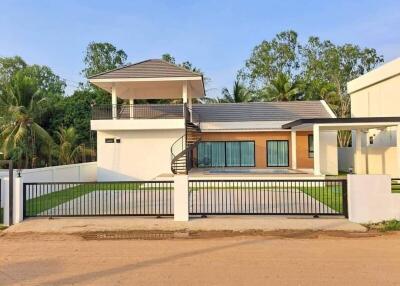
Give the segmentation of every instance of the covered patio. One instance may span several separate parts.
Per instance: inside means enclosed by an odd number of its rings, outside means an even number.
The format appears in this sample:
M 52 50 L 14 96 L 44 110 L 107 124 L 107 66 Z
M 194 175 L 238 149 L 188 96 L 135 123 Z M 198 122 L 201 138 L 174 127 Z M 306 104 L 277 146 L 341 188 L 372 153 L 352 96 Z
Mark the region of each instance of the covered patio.
M 333 157 L 334 148 L 327 147 L 321 137 L 321 133 L 326 132 L 330 132 L 337 135 L 337 131 L 346 130 L 352 132 L 352 148 L 354 156 L 353 174 L 386 174 L 398 177 L 400 176 L 400 117 L 360 117 L 358 118 L 332 118 L 302 119 L 291 122 L 281 126 L 286 129 L 297 130 L 306 130 L 313 131 L 314 163 L 314 175 L 320 175 L 322 169 L 332 164 L 337 164 L 337 156 Z M 381 158 L 382 168 L 376 168 L 377 161 L 371 161 L 371 152 L 378 153 Z M 389 150 L 393 155 L 387 161 L 385 153 Z M 378 141 L 375 137 L 382 133 L 385 138 Z M 390 172 L 386 166 L 391 164 Z M 321 152 L 321 148 L 325 148 L 325 152 Z

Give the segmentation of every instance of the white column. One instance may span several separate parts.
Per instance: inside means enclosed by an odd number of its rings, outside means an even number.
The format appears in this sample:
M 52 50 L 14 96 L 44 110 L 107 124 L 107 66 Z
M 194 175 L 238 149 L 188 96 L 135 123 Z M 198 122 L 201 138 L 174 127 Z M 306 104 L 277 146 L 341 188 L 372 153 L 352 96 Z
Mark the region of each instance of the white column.
M 193 122 L 193 114 L 192 110 L 193 112 L 192 105 L 192 93 L 190 88 L 189 87 L 189 83 L 187 83 L 187 87 L 188 101 L 188 108 L 189 108 L 191 112 L 190 113 L 190 121 Z
M 113 119 L 117 119 L 117 97 L 115 84 L 113 84 L 112 87 L 112 117 Z
M 297 131 L 293 130 L 291 132 L 291 163 L 292 169 L 297 169 L 297 153 L 296 148 L 297 150 L 296 132 Z
M 183 106 L 188 103 L 188 88 L 187 81 L 184 81 L 182 87 L 182 92 Z M 186 113 L 184 106 L 183 108 L 183 115 L 186 116 L 185 111 Z
M 368 148 L 370 144 L 369 143 L 369 134 L 368 129 L 365 133 L 365 174 L 369 174 L 369 169 Z
M 130 99 L 129 102 L 130 108 L 129 106 L 130 114 L 130 119 L 133 119 L 134 117 L 134 99 Z
M 320 128 L 318 124 L 314 124 L 313 127 L 313 138 L 314 156 L 313 160 L 314 164 L 314 175 L 321 175 L 320 166 Z
M 23 181 L 21 177 L 17 177 L 14 181 L 14 188 L 13 199 L 14 203 L 13 210 L 13 223 L 15 224 L 19 223 L 23 221 Z
M 183 103 L 188 103 L 188 85 L 187 81 L 184 81 L 182 87 L 182 95 Z
M 397 158 L 397 174 L 396 174 L 399 179 L 400 175 L 400 125 L 397 125 L 396 132 L 396 138 Z
M 9 179 L 8 177 L 4 177 L 1 181 L 2 186 L 3 200 L 3 224 L 7 226 L 9 226 L 10 225 L 9 214 L 10 209 L 9 208 L 10 203 L 9 200 Z
M 188 221 L 189 219 L 189 196 L 188 179 L 188 175 L 174 175 L 174 220 L 177 221 Z
M 355 143 L 354 162 L 354 173 L 356 174 L 360 174 L 362 173 L 361 162 L 362 158 L 361 147 L 361 131 L 360 129 L 356 129 L 355 139 Z M 354 145 L 354 142 L 353 143 Z

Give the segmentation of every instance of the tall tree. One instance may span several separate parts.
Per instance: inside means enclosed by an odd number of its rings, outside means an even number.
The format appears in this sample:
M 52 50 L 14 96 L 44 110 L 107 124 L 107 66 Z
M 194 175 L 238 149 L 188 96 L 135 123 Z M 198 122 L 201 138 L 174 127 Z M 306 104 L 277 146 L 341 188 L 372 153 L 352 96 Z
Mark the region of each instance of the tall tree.
M 271 80 L 276 79 L 279 74 L 285 74 L 292 78 L 297 75 L 300 67 L 300 61 L 299 54 L 300 46 L 298 40 L 298 34 L 290 29 L 289 31 L 284 31 L 278 34 L 270 41 L 263 41 L 253 49 L 249 59 L 246 61 L 245 68 L 240 71 L 242 78 L 248 81 L 253 88 L 262 88 L 269 84 Z
M 63 165 L 66 164 L 72 164 L 86 161 L 86 156 L 92 155 L 93 150 L 86 148 L 84 144 L 78 144 L 78 135 L 75 128 L 73 127 L 66 128 L 60 127 L 56 134 L 58 139 L 59 145 L 58 151 L 59 163 Z
M 306 100 L 311 99 L 325 99 L 338 117 L 348 117 L 350 113 L 350 99 L 347 93 L 347 82 L 352 80 L 371 70 L 383 61 L 383 57 L 377 54 L 375 49 L 361 47 L 351 44 L 337 45 L 329 41 L 322 41 L 317 37 L 311 37 L 304 43 L 299 43 L 296 31 L 286 31 L 278 34 L 271 41 L 264 41 L 255 47 L 250 57 L 246 62 L 246 67 L 240 71 L 242 77 L 256 93 L 261 93 L 270 87 L 280 74 L 284 74 L 292 82 L 301 81 L 303 94 L 301 98 Z M 350 140 L 349 133 L 341 132 L 339 136 L 339 144 L 346 147 Z
M 92 42 L 87 46 L 86 53 L 84 58 L 85 68 L 81 71 L 85 77 L 89 77 L 96 74 L 109 70 L 114 69 L 126 63 L 127 55 L 122 49 L 118 49 L 113 45 L 109 43 L 105 42 Z
M 1 148 L 6 158 L 11 158 L 16 160 L 19 168 L 35 167 L 37 159 L 37 140 L 42 144 L 52 144 L 52 139 L 48 133 L 40 125 L 40 118 L 46 108 L 46 97 L 42 94 L 37 82 L 34 80 L 26 70 L 20 70 L 15 73 L 0 95 L 0 103 L 1 113 L 4 119 L 0 128 L 1 133 L 0 138 Z
M 347 82 L 352 80 L 375 68 L 379 64 L 383 61 L 383 56 L 378 55 L 375 49 L 367 48 L 360 48 L 359 46 L 350 44 L 336 45 L 329 41 L 322 41 L 317 37 L 310 37 L 307 43 L 301 49 L 301 53 L 303 57 L 304 65 L 302 73 L 302 77 L 308 84 L 305 93 L 305 98 L 318 99 L 325 99 L 338 117 L 350 117 L 350 97 L 347 92 Z M 339 146 L 348 146 L 352 135 L 348 132 L 339 132 Z
M 296 80 L 297 81 L 292 81 L 286 74 L 280 73 L 275 79 L 271 80 L 269 85 L 268 85 L 263 89 L 259 92 L 259 99 L 263 101 L 289 101 L 298 99 L 302 94 L 302 85 L 300 81 Z
M 222 97 L 220 100 L 220 102 L 230 103 L 249 102 L 253 100 L 253 98 L 249 90 L 241 83 L 239 79 L 235 80 L 231 93 L 226 87 L 222 89 Z
M 196 67 L 189 61 L 185 61 L 181 63 L 176 63 L 175 57 L 168 53 L 166 53 L 161 56 L 161 59 L 168 62 L 184 68 L 190 71 L 202 74 L 204 73 L 200 69 Z

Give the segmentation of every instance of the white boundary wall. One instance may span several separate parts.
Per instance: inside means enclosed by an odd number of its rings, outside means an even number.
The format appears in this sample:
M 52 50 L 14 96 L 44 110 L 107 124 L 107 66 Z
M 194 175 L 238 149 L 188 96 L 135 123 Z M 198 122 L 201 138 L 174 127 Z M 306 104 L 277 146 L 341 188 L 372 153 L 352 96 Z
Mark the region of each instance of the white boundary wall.
M 50 183 L 63 182 L 93 182 L 97 180 L 97 162 L 88 162 L 90 163 L 85 163 L 66 165 L 48 167 L 31 169 L 25 169 L 21 171 L 21 177 L 24 183 L 46 182 Z M 28 195 L 28 199 L 43 195 L 55 191 L 59 191 L 63 190 L 63 186 L 56 185 L 52 186 L 51 185 L 43 189 L 35 190 L 35 194 Z M 0 170 L 0 178 L 2 182 L 1 203 L 3 206 L 6 199 L 5 194 L 6 187 L 4 184 L 4 178 L 9 176 L 8 170 Z M 17 172 L 14 170 L 14 178 L 17 178 Z
M 373 223 L 385 220 L 400 219 L 400 193 L 391 193 L 391 180 L 390 176 L 384 175 L 348 175 L 348 204 L 349 220 L 358 223 Z
M 88 162 L 90 163 L 85 163 L 66 165 L 55 166 L 49 167 L 30 169 L 23 169 L 21 172 L 21 177 L 25 183 L 36 182 L 78 182 L 97 181 L 97 162 Z M 0 178 L 8 177 L 8 170 L 0 170 Z M 17 173 L 15 171 L 13 176 L 17 177 Z
M 368 154 L 368 174 L 383 174 L 390 175 L 393 177 L 400 177 L 400 171 L 397 165 L 397 147 L 383 147 L 369 146 L 367 151 L 365 147 L 362 148 L 361 153 L 359 170 L 360 174 L 366 174 L 367 172 L 366 164 L 367 160 L 367 152 Z M 343 147 L 339 148 L 338 147 L 339 171 L 348 171 L 351 166 L 354 171 L 354 149 L 351 147 Z

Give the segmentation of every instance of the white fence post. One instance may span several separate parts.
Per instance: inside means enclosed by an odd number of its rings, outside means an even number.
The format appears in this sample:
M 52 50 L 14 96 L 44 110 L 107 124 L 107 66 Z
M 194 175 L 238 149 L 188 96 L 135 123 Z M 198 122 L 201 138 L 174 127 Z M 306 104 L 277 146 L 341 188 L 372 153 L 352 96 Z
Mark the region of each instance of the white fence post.
M 4 199 L 3 208 L 3 224 L 7 226 L 11 225 L 10 224 L 9 215 L 10 208 L 9 210 L 9 179 L 8 177 L 4 177 L 1 181 L 2 185 L 2 192 L 4 192 L 3 199 Z
M 391 188 L 391 178 L 386 175 L 347 175 L 348 185 L 348 212 L 350 221 L 360 223 L 375 223 L 385 220 L 400 219 L 400 194 L 392 193 Z
M 14 181 L 14 193 L 13 198 L 14 202 L 13 211 L 13 220 L 14 224 L 20 223 L 23 219 L 23 180 L 21 177 L 17 177 Z
M 174 178 L 174 220 L 177 221 L 188 221 L 189 219 L 189 196 L 188 179 L 188 175 L 175 175 Z

